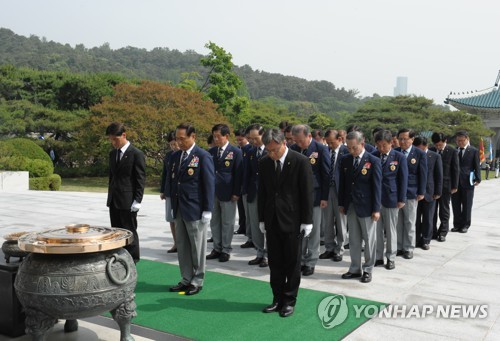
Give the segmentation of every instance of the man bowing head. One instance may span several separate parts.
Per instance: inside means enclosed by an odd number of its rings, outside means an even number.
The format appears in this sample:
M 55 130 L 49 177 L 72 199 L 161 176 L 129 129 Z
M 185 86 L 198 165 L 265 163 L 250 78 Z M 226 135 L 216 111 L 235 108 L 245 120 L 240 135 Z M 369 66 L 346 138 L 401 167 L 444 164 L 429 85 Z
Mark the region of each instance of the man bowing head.
M 293 314 L 301 277 L 301 251 L 302 237 L 310 234 L 312 230 L 313 208 L 313 190 L 312 171 L 308 158 L 288 148 L 283 133 L 277 129 L 269 129 L 264 132 L 262 139 L 268 154 L 262 158 L 259 167 L 258 209 L 261 232 L 266 233 L 268 252 L 268 258 L 270 270 L 270 283 L 273 294 L 273 303 L 263 309 L 264 313 L 279 312 L 281 317 L 286 317 Z

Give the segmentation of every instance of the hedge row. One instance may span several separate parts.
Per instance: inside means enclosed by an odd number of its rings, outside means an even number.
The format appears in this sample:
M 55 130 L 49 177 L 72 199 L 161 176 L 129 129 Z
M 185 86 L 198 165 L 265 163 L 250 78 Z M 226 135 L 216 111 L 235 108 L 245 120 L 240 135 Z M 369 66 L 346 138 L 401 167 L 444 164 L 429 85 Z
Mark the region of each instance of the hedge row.
M 46 190 L 57 191 L 60 189 L 61 183 L 61 177 L 57 174 L 51 174 L 51 175 L 44 177 L 30 178 L 29 181 L 29 189 L 32 190 Z

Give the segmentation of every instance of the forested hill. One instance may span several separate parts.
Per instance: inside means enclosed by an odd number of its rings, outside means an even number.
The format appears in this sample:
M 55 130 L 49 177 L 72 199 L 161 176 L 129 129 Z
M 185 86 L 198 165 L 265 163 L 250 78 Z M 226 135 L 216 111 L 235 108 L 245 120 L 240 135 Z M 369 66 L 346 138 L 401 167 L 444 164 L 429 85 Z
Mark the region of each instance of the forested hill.
M 11 64 L 17 67 L 28 67 L 40 70 L 81 72 L 115 72 L 128 77 L 170 82 L 175 85 L 182 80 L 182 74 L 195 72 L 202 76 L 206 75 L 207 70 L 200 65 L 201 54 L 189 50 L 184 52 L 167 48 L 156 48 L 150 51 L 133 47 L 129 47 L 112 50 L 107 43 L 99 47 L 87 48 L 81 44 L 73 47 L 69 45 L 46 40 L 33 35 L 28 38 L 17 34 L 8 29 L 0 28 L 0 64 Z M 290 101 L 303 101 L 319 103 L 330 108 L 351 111 L 358 105 L 357 90 L 347 90 L 343 88 L 338 88 L 330 82 L 324 81 L 310 81 L 296 77 L 254 70 L 249 66 L 236 67 L 236 72 L 245 82 L 249 97 L 255 99 L 270 97 L 281 98 Z

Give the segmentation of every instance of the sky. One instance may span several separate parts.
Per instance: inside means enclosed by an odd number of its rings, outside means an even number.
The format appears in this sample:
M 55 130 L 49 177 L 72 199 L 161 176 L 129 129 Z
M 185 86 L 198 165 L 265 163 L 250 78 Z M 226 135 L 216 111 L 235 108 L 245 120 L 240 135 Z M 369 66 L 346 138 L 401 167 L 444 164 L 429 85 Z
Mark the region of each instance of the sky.
M 17 0 L 13 1 L 1 0 L 0 27 L 7 28 L 20 35 L 44 37 L 48 40 L 71 45 L 82 44 L 90 48 L 108 43 L 112 49 L 131 46 L 150 50 L 158 46 L 181 51 L 192 50 L 205 55 L 209 52 L 204 46 L 210 40 L 232 54 L 234 63 L 241 66 L 247 64 L 256 70 L 295 76 L 311 80 L 328 80 L 338 88 L 357 89 L 360 96 L 392 96 L 398 76 L 408 77 L 408 93 L 432 98 L 437 104 L 441 104 L 451 91 L 457 92 L 486 89 L 494 85 L 500 66 L 499 51 L 500 27 L 498 19 L 500 1 L 486 0 L 319 0 L 135 0 Z

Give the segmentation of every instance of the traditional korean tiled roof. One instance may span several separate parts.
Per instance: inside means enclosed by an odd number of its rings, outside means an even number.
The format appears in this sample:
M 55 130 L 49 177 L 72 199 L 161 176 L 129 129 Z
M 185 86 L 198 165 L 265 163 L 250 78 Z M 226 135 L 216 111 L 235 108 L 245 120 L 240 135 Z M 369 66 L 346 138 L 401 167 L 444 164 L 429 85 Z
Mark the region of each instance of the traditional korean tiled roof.
M 451 93 L 445 101 L 446 104 L 449 104 L 460 110 L 477 111 L 477 110 L 496 111 L 500 111 L 500 91 L 497 85 L 492 88 L 480 91 L 463 93 L 459 94 Z

